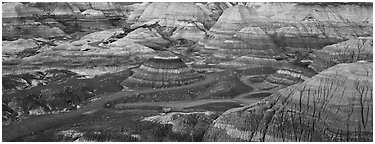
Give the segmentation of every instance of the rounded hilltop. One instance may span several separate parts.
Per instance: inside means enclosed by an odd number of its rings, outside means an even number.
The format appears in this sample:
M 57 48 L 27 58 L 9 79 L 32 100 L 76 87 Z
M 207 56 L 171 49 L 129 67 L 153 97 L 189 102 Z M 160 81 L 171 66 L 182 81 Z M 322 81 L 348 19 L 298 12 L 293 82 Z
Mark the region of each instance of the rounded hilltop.
M 162 51 L 155 56 L 149 59 L 139 67 L 133 70 L 134 73 L 128 78 L 124 80 L 121 84 L 126 87 L 139 89 L 156 88 L 164 88 L 173 87 L 191 84 L 200 80 L 204 77 L 198 74 L 195 70 L 187 66 L 183 60 L 176 55 L 171 52 L 167 51 Z

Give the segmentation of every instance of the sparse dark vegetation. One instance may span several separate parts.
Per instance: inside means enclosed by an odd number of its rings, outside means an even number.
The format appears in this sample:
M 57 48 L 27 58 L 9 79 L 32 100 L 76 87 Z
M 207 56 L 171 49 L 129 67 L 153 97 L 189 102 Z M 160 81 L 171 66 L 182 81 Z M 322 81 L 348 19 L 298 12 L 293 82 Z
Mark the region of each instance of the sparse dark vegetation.
M 66 109 L 69 110 L 76 109 L 78 105 L 84 105 L 90 97 L 93 97 L 101 94 L 113 92 L 121 91 L 122 87 L 119 83 L 130 75 L 130 71 L 124 71 L 112 74 L 106 74 L 89 79 L 81 79 L 80 76 L 75 73 L 65 70 L 49 70 L 44 73 L 40 72 L 33 75 L 29 74 L 13 75 L 3 76 L 3 93 L 3 100 L 4 104 L 9 105 L 11 104 L 14 107 L 21 107 L 21 109 L 14 110 L 20 113 L 26 113 L 20 116 L 27 116 L 31 110 L 42 108 L 42 112 L 49 112 Z M 31 82 L 40 80 L 38 86 L 33 86 Z M 96 83 L 100 81 L 100 84 Z M 27 83 L 21 81 L 23 80 Z

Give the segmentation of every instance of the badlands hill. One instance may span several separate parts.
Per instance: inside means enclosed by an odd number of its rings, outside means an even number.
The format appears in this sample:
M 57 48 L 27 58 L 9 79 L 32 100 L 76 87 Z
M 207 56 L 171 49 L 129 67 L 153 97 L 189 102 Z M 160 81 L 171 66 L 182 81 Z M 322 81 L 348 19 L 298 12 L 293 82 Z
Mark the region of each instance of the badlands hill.
M 245 107 L 228 110 L 216 120 L 205 134 L 204 141 L 372 141 L 372 123 L 373 119 L 372 96 L 372 63 L 364 62 L 356 62 L 358 63 L 340 64 L 328 69 L 309 79 L 299 84 L 280 90 L 267 98 L 256 104 Z
M 19 3 L 3 2 L 2 26 L 3 118 L 3 141 L 207 141 L 372 141 L 372 75 L 373 43 L 373 3 L 308 3 L 248 2 L 142 2 L 25 2 Z

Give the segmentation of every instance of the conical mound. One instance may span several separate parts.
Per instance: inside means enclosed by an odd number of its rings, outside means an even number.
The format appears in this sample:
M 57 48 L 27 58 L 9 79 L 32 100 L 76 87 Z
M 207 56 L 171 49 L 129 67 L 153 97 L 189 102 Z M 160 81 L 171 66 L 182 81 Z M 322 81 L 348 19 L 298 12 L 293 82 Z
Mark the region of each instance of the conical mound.
M 71 15 L 77 13 L 81 12 L 80 11 L 77 7 L 68 3 L 61 3 L 63 4 L 58 4 L 54 11 L 53 12 L 54 15 Z
M 140 16 L 141 16 L 144 11 L 150 4 L 149 2 L 144 2 L 138 6 L 134 11 L 130 12 L 130 14 L 127 19 L 127 22 L 132 23 L 138 22 L 137 21 Z
M 242 5 L 237 5 L 230 8 L 226 9 L 215 24 L 215 25 L 209 30 L 214 32 L 233 33 L 233 34 L 245 27 L 254 26 L 260 26 L 265 23 L 269 21 L 267 18 L 260 15 L 253 9 L 247 7 Z
M 155 2 L 147 6 L 138 20 L 138 22 L 146 22 L 153 19 L 161 19 L 165 18 L 165 14 L 166 10 L 170 3 L 159 2 Z
M 205 48 L 210 49 L 220 49 L 223 47 L 225 41 L 227 40 L 231 40 L 234 35 L 242 29 L 246 27 L 262 27 L 266 25 L 269 21 L 269 19 L 263 16 L 261 16 L 254 10 L 245 6 L 241 5 L 237 5 L 230 8 L 226 9 L 215 24 L 209 31 L 209 33 L 211 36 L 206 39 L 202 39 L 199 43 L 205 46 Z
M 166 19 L 169 20 L 174 20 L 191 21 L 204 23 L 208 18 L 208 15 L 198 6 L 193 3 L 185 2 L 187 3 L 171 3 L 166 12 Z
M 177 26 L 179 25 L 179 21 L 190 21 L 203 23 L 206 22 L 209 17 L 207 13 L 204 11 L 198 6 L 193 3 L 189 2 L 182 3 L 176 2 L 178 3 L 162 2 L 156 2 L 147 6 L 147 7 L 142 14 L 138 20 L 139 24 L 140 23 L 151 21 L 156 19 L 161 20 L 159 24 L 161 25 L 172 26 Z
M 170 52 L 161 52 L 156 56 L 148 60 L 138 68 L 134 70 L 134 74 L 125 80 L 121 84 L 124 86 L 131 88 L 136 88 L 140 89 L 145 88 L 165 88 L 186 85 L 193 83 L 200 80 L 203 77 L 186 65 L 179 57 L 175 55 Z

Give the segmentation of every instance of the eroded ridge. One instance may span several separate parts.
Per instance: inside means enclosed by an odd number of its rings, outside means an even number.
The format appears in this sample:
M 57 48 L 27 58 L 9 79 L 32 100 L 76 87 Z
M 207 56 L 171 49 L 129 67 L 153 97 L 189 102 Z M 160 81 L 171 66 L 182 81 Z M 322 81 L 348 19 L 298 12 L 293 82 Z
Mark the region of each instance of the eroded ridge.
M 281 90 L 260 102 L 254 105 L 238 109 L 230 110 L 218 118 L 211 126 L 204 136 L 204 141 L 372 141 L 372 63 L 362 62 L 347 64 L 340 64 L 324 71 L 300 84 L 294 85 Z

